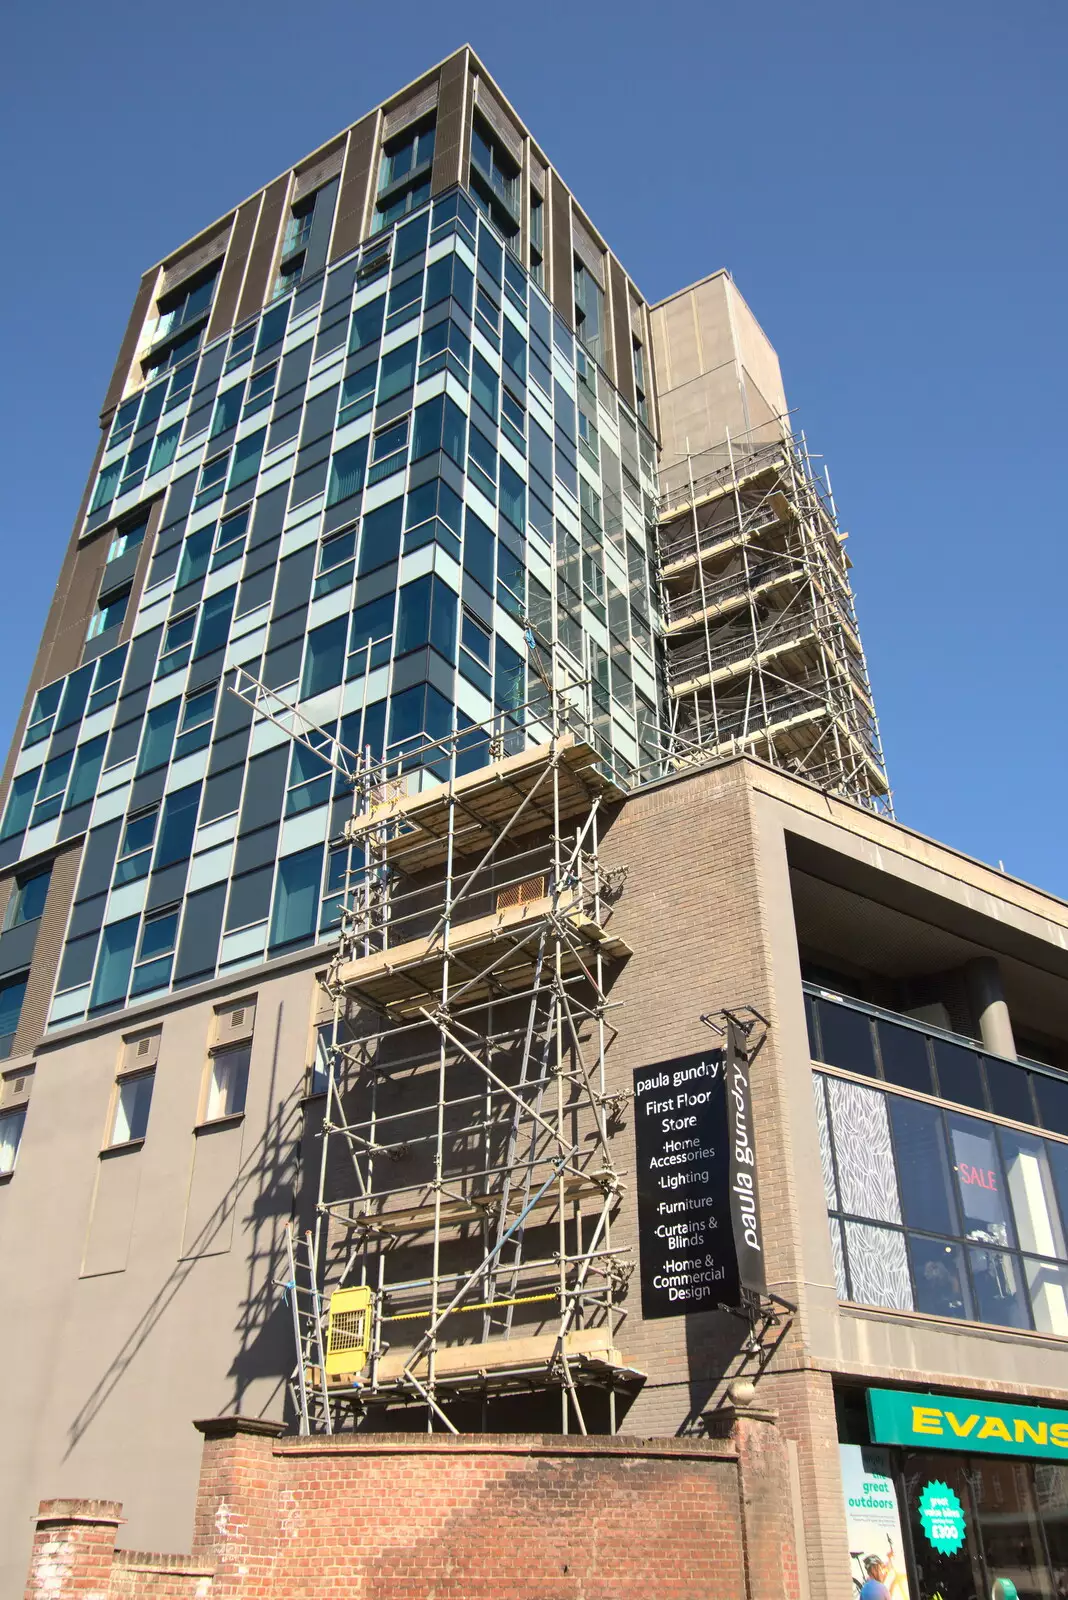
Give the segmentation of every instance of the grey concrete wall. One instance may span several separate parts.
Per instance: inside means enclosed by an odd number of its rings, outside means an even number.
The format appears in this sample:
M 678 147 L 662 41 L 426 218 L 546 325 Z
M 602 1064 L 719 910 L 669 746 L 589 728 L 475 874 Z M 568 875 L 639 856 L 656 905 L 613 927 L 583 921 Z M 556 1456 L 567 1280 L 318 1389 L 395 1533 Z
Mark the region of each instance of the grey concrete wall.
M 6 1374 L 4 1451 L 0 1452 L 0 1596 L 21 1595 L 37 1501 L 46 1496 L 113 1496 L 126 1506 L 121 1542 L 128 1547 L 185 1550 L 190 1539 L 201 1444 L 190 1419 L 235 1410 L 251 1416 L 281 1415 L 283 1378 L 292 1365 L 292 1341 L 283 1303 L 271 1282 L 282 1273 L 281 1234 L 293 1203 L 310 1020 L 318 992 L 313 971 L 306 969 L 228 989 L 231 998 L 257 995 L 257 1009 L 245 1116 L 195 1135 L 218 992 L 170 1007 L 159 1019 L 162 1029 L 151 1112 L 144 1145 L 101 1156 L 122 1049 L 122 1020 L 40 1050 L 17 1170 L 0 1188 L 0 1365 Z

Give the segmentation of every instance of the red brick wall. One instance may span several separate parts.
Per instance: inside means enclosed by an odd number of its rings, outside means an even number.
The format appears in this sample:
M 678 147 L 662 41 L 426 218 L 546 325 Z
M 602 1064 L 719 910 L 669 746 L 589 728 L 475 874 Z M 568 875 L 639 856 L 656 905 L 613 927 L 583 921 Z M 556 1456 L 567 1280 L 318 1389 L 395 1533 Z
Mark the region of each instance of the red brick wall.
M 797 1592 L 784 1449 L 773 1423 L 763 1418 L 739 1423 L 728 1441 L 516 1436 L 384 1435 L 277 1439 L 273 1426 L 229 1418 L 201 1424 L 205 1445 L 191 1557 L 113 1550 L 122 1508 L 109 1502 L 44 1502 L 40 1514 L 27 1600 L 290 1600 L 335 1600 L 344 1593 L 371 1600 L 595 1600 L 777 1600 Z

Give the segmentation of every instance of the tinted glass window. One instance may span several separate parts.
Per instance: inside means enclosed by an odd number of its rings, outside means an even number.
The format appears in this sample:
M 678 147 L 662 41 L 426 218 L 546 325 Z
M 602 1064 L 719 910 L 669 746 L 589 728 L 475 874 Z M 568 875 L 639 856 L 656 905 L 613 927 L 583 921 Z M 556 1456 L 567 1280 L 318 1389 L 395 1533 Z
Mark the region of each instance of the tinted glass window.
M 902 1210 L 906 1224 L 933 1232 L 952 1234 L 959 1232 L 953 1189 L 952 1171 L 946 1144 L 942 1112 L 936 1108 L 898 1096 L 889 1096 L 889 1101 L 900 1187 Z
M 994 1125 L 951 1114 L 947 1117 L 958 1192 L 966 1237 L 995 1244 L 1013 1244 L 1013 1232 L 1006 1199 L 1004 1178 L 996 1146 Z
M 983 1058 L 991 1108 L 996 1114 L 1022 1122 L 1032 1123 L 1036 1118 L 1032 1107 L 1028 1072 L 1023 1068 L 1001 1058 L 988 1056 Z
M 934 1315 L 972 1319 L 973 1313 L 962 1246 L 944 1240 L 927 1238 L 913 1234 L 908 1237 L 915 1287 L 915 1303 L 918 1310 Z
M 977 1053 L 950 1041 L 936 1038 L 932 1040 L 941 1097 L 977 1109 L 985 1109 L 985 1098 Z
M 924 1093 L 933 1093 L 933 1082 L 926 1035 L 914 1029 L 879 1020 L 877 1026 L 884 1076 L 888 1082 Z
M 1068 1136 L 1068 1082 L 1035 1072 L 1031 1077 L 1042 1125 L 1051 1131 Z
M 864 1014 L 833 1002 L 820 999 L 817 1003 L 820 1022 L 822 1053 L 820 1059 L 829 1064 L 847 1070 L 871 1076 L 876 1076 L 870 1017 Z

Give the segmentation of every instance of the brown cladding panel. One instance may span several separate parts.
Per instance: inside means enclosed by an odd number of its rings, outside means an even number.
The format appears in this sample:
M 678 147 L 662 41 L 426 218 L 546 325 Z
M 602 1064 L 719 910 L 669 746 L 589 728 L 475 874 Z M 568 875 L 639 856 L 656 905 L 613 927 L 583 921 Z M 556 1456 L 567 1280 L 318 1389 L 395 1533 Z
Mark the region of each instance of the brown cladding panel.
M 337 206 L 337 214 L 329 258 L 332 262 L 350 253 L 361 242 L 366 204 L 377 135 L 377 113 L 372 113 L 350 129 Z
M 573 251 L 571 235 L 569 192 L 555 171 L 551 171 L 551 190 L 550 243 L 552 262 L 552 300 L 556 310 L 570 329 L 574 329 L 574 290 Z
M 629 288 L 627 278 L 620 265 L 613 256 L 609 256 L 608 260 L 611 283 L 616 374 L 616 387 L 629 405 L 634 409 L 636 402 L 633 367 Z
M 208 330 L 207 339 L 213 340 L 233 325 L 239 297 L 251 248 L 263 194 L 255 196 L 240 207 L 233 227 Z
M 260 310 L 266 298 L 269 276 L 274 259 L 282 213 L 289 187 L 289 173 L 278 179 L 265 190 L 247 271 L 236 320 L 242 321 Z
M 444 63 L 440 74 L 434 158 L 432 172 L 432 193 L 438 193 L 462 181 L 466 175 L 463 169 L 465 150 L 464 125 L 464 93 L 467 68 L 467 51 L 460 51 Z
M 115 408 L 122 396 L 130 364 L 136 354 L 141 334 L 152 300 L 157 277 L 157 269 L 153 268 L 142 277 L 140 285 L 103 404 L 102 415 L 107 415 Z

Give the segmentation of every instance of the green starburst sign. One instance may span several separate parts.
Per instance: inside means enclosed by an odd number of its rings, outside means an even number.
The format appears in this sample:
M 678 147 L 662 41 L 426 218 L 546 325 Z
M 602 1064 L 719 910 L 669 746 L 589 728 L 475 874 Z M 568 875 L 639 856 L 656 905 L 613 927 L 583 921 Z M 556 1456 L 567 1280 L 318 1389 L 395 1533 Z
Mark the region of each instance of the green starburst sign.
M 919 1515 L 925 1536 L 934 1549 L 941 1554 L 949 1555 L 959 1551 L 965 1540 L 965 1511 L 956 1493 L 942 1480 L 934 1480 L 924 1486 L 919 1499 Z

